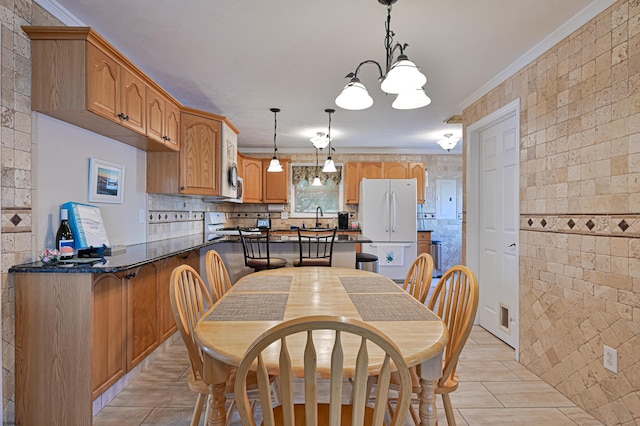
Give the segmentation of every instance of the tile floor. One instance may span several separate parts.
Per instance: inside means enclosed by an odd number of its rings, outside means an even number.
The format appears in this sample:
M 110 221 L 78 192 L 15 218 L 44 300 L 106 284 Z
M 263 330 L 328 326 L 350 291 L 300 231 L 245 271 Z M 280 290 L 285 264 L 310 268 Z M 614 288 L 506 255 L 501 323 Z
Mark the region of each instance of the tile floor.
M 483 329 L 475 326 L 461 357 L 458 370 L 461 382 L 459 389 L 452 394 L 452 400 L 458 425 L 578 425 L 582 426 L 601 425 L 599 422 L 514 360 L 514 351 Z M 187 384 L 188 366 L 188 356 L 180 339 L 153 362 L 151 367 L 132 382 L 94 418 L 94 426 L 116 425 L 120 426 L 149 425 L 188 425 L 196 396 L 189 391 Z M 440 397 L 438 397 L 438 415 L 440 425 L 447 425 Z M 232 422 L 233 426 L 240 424 L 236 414 Z M 407 425 L 414 424 L 408 415 Z

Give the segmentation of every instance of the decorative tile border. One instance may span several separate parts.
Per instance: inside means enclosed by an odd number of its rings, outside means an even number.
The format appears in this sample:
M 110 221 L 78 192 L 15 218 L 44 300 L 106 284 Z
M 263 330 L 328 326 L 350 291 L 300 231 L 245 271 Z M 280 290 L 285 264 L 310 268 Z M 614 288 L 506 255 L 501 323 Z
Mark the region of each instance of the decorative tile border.
M 200 221 L 204 219 L 204 212 L 200 211 L 172 211 L 152 210 L 147 211 L 147 223 L 151 224 L 156 223 L 172 223 L 177 222 Z
M 1 229 L 2 233 L 27 233 L 32 231 L 32 213 L 31 209 L 17 208 L 6 208 L 1 210 Z
M 520 215 L 520 230 L 532 230 L 546 232 L 579 234 L 586 235 L 620 236 L 631 237 L 640 237 L 640 215 L 628 215 Z

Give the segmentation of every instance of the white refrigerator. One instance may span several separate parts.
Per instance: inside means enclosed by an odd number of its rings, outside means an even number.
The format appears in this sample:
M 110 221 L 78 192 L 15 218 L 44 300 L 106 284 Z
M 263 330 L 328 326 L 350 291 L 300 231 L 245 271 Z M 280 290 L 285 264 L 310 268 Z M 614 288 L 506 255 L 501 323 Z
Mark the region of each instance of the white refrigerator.
M 416 179 L 363 179 L 360 184 L 359 219 L 363 236 L 368 237 L 373 243 L 362 243 L 362 252 L 378 255 L 379 272 L 394 280 L 404 280 L 409 268 L 417 255 L 417 231 L 416 227 L 417 191 L 417 184 Z

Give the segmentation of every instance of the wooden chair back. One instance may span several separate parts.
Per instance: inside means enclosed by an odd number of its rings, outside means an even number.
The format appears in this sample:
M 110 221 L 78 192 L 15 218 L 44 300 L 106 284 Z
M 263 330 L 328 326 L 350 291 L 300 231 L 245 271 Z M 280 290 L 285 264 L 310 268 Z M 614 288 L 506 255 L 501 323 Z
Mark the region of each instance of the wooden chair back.
M 194 330 L 198 321 L 212 304 L 212 300 L 207 287 L 197 272 L 190 265 L 182 265 L 175 268 L 171 274 L 170 283 L 170 300 L 175 320 L 181 335 L 189 354 L 190 363 L 194 377 L 201 378 L 203 370 L 203 363 L 201 351 L 195 340 Z
M 319 230 L 302 230 L 297 228 L 299 252 L 299 258 L 294 261 L 294 266 L 331 266 L 332 262 L 333 246 L 337 229 Z
M 397 408 L 394 413 L 391 425 L 403 425 L 409 408 L 411 395 L 411 380 L 406 363 L 396 345 L 380 331 L 364 322 L 343 317 L 323 316 L 313 316 L 294 319 L 280 324 L 265 332 L 251 344 L 238 368 L 235 384 L 236 404 L 244 425 L 256 425 L 247 396 L 245 377 L 251 369 L 257 370 L 258 384 L 264 425 L 284 424 L 328 425 L 350 424 L 357 425 L 368 424 L 379 425 L 383 424 L 388 397 L 389 383 L 392 370 L 398 370 L 401 383 Z M 280 375 L 281 404 L 273 409 L 269 384 L 269 373 Z M 318 377 L 330 378 L 330 403 L 318 404 Z M 342 405 L 343 377 L 353 377 L 353 405 Z M 370 374 L 378 376 L 378 384 L 374 407 L 366 407 L 368 398 L 367 379 Z M 294 404 L 293 376 L 304 377 L 304 404 Z M 324 353 L 331 348 L 331 356 L 324 365 L 317 365 L 317 345 L 325 347 Z M 304 360 L 304 371 L 292 371 L 292 355 Z M 342 349 L 349 343 L 359 346 L 357 355 Z M 279 365 L 268 372 L 265 361 L 267 357 Z M 375 366 L 369 366 L 370 358 L 380 360 Z M 353 421 L 343 423 L 340 419 Z
M 440 317 L 447 326 L 449 333 L 449 339 L 445 349 L 443 375 L 437 383 L 443 386 L 450 379 L 454 378 L 459 357 L 471 331 L 478 307 L 479 290 L 476 275 L 468 268 L 462 265 L 458 265 L 450 268 L 439 281 L 429 301 L 428 307 Z
M 421 253 L 413 262 L 404 281 L 403 289 L 411 294 L 415 298 L 424 304 L 430 288 L 434 270 L 434 264 L 433 259 L 430 254 L 425 253 Z
M 226 267 L 218 252 L 214 250 L 209 250 L 206 255 L 206 269 L 208 282 L 212 292 L 216 299 L 220 299 L 232 286 L 232 284 Z

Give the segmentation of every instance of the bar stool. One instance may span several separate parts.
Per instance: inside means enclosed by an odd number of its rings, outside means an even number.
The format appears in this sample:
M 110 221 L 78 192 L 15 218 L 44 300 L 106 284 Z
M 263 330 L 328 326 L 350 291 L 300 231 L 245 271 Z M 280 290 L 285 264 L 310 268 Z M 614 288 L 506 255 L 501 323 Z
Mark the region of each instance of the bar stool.
M 356 254 L 356 261 L 355 268 L 358 269 L 364 269 L 362 264 L 364 263 L 368 263 L 375 262 L 374 267 L 375 265 L 375 270 L 374 272 L 378 273 L 378 256 L 372 254 L 360 252 Z

